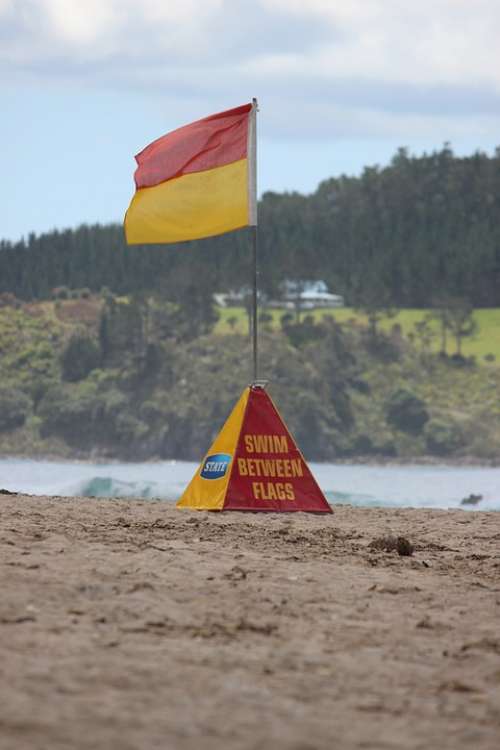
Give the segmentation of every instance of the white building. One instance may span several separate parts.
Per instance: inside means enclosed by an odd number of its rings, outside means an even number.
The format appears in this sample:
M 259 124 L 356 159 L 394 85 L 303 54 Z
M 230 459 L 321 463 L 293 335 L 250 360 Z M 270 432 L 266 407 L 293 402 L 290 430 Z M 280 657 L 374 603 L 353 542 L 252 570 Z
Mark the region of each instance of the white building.
M 298 307 L 302 310 L 321 308 L 344 307 L 344 298 L 340 295 L 329 293 L 325 281 L 294 281 L 286 280 L 282 285 L 282 294 L 279 300 L 267 300 L 259 290 L 258 295 L 259 303 L 267 307 L 293 309 Z M 235 306 L 237 307 L 244 306 L 252 296 L 252 289 L 247 286 L 240 289 L 227 292 L 214 294 L 214 301 L 221 307 Z
M 288 306 L 298 306 L 302 309 L 312 309 L 320 307 L 344 307 L 344 300 L 342 296 L 328 292 L 327 284 L 321 280 L 319 281 L 285 281 L 283 285 L 284 292 L 283 297 Z

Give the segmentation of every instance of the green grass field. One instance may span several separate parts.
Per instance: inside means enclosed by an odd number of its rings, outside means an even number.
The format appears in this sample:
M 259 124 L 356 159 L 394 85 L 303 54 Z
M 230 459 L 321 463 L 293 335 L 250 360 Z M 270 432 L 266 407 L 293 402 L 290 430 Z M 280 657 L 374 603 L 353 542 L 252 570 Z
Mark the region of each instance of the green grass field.
M 475 310 L 474 317 L 478 325 L 478 330 L 475 336 L 463 339 L 462 350 L 464 356 L 475 356 L 478 362 L 485 362 L 484 357 L 491 354 L 495 356 L 496 363 L 500 363 L 500 308 Z M 219 320 L 216 327 L 216 332 L 223 335 L 234 333 L 239 333 L 243 334 L 248 332 L 248 319 L 246 311 L 242 308 L 230 307 L 228 308 L 219 308 Z M 397 324 L 401 326 L 403 335 L 407 336 L 413 332 L 415 324 L 423 319 L 428 315 L 428 311 L 424 309 L 406 309 L 398 312 L 394 317 L 386 318 L 381 321 L 380 326 L 383 330 L 390 331 L 393 325 Z M 359 325 L 367 325 L 367 317 L 351 308 L 319 309 L 302 313 L 302 317 L 307 314 L 312 314 L 316 322 L 326 315 L 332 316 L 340 323 L 354 322 Z M 286 312 L 283 308 L 264 311 L 272 316 L 272 321 L 265 324 L 275 329 L 279 329 L 281 316 Z M 440 343 L 438 332 L 438 324 L 433 322 L 432 327 L 436 334 L 431 346 L 434 350 L 438 350 Z M 448 353 L 453 354 L 455 350 L 455 342 L 448 333 Z

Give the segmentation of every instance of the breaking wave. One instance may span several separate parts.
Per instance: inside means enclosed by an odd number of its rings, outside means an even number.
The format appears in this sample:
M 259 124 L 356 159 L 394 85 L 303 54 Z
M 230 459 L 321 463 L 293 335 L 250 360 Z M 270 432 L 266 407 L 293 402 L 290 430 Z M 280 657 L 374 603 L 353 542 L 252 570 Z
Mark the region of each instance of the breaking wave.
M 96 476 L 88 480 L 84 480 L 73 488 L 74 492 L 70 493 L 77 496 L 111 498 L 133 498 L 165 500 L 175 500 L 176 498 L 171 487 L 157 482 L 137 481 L 125 481 L 116 479 L 112 477 Z
M 331 505 L 346 504 L 364 507 L 393 507 L 458 508 L 484 510 L 500 510 L 500 468 L 480 467 L 418 466 L 387 466 L 318 464 L 312 463 L 310 467 Z M 99 464 L 11 459 L 0 459 L 0 488 L 31 494 L 112 498 L 131 498 L 149 500 L 174 501 L 178 499 L 199 466 L 196 462 L 166 461 L 154 463 L 117 463 Z M 471 495 L 482 496 L 477 505 L 461 505 L 461 500 Z

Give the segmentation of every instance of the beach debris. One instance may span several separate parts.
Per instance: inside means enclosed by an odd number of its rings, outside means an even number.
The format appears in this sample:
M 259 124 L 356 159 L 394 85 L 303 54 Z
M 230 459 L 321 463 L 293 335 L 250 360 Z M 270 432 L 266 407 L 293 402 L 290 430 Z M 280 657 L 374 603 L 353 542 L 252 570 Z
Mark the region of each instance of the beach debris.
M 225 578 L 234 581 L 238 581 L 243 580 L 247 578 L 247 571 L 239 566 L 237 565 L 232 567 L 230 571 L 222 576 Z
M 0 624 L 8 625 L 9 624 L 21 624 L 29 622 L 36 622 L 36 617 L 32 615 L 28 614 L 24 615 L 4 616 L 0 617 Z
M 421 629 L 425 629 L 439 631 L 444 631 L 452 629 L 452 625 L 448 623 L 437 620 L 431 619 L 429 615 L 427 614 L 416 623 L 416 628 Z
M 414 548 L 411 542 L 405 536 L 398 536 L 389 535 L 376 538 L 369 543 L 369 548 L 375 550 L 389 552 L 397 551 L 398 555 L 403 556 L 410 556 L 414 553 Z
M 172 548 L 168 546 L 163 546 L 151 544 L 146 544 L 145 546 L 144 544 L 144 549 L 152 549 L 163 552 L 167 552 L 171 550 Z
M 417 622 L 416 627 L 416 628 L 423 629 L 433 629 L 434 626 L 430 619 L 429 615 L 425 615 L 422 619 Z
M 265 635 L 270 635 L 278 630 L 277 624 L 271 623 L 257 623 L 241 618 L 235 626 L 235 630 L 238 632 L 250 632 Z
M 151 583 L 147 581 L 138 581 L 132 585 L 130 589 L 127 590 L 126 594 L 131 594 L 140 591 L 148 590 L 155 591 L 155 587 Z
M 400 556 L 411 556 L 414 550 L 413 546 L 409 540 L 405 537 L 398 537 L 397 540 L 397 548 L 396 546 L 397 551 Z
M 417 586 L 390 586 L 375 584 L 367 590 L 369 591 L 374 591 L 378 593 L 394 595 L 417 592 L 421 592 L 423 590 Z
M 452 679 L 444 682 L 440 684 L 437 688 L 438 692 L 444 692 L 449 691 L 461 693 L 471 693 L 480 692 L 479 688 L 461 681 Z
M 483 499 L 483 495 L 479 494 L 475 494 L 471 493 L 469 496 L 462 499 L 460 504 L 463 505 L 476 505 Z
M 500 639 L 492 637 L 485 637 L 478 641 L 466 643 L 462 645 L 461 650 L 462 652 L 466 652 L 471 650 L 475 650 L 492 651 L 497 654 L 500 654 Z
M 187 626 L 186 630 L 195 638 L 224 638 L 233 639 L 242 634 L 250 633 L 267 636 L 272 635 L 278 631 L 278 625 L 274 623 L 263 623 L 251 621 L 241 618 L 233 622 L 226 622 L 208 621 L 203 624 Z

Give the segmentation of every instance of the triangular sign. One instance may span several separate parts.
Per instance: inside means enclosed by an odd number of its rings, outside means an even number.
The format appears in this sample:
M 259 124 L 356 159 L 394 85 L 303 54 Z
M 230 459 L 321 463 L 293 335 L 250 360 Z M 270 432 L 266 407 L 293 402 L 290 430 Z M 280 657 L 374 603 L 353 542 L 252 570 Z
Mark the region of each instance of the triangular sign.
M 284 512 L 299 511 L 322 513 L 332 513 L 330 507 L 271 399 L 263 387 L 253 385 L 246 388 L 187 488 L 177 503 L 177 507 L 204 510 L 227 510 Z

